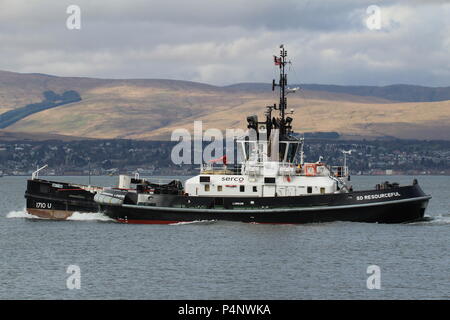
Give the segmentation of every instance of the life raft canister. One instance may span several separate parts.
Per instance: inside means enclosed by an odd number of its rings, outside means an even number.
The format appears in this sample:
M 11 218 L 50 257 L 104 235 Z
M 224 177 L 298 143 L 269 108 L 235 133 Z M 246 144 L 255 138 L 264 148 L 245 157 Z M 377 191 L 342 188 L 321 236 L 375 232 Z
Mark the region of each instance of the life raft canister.
M 315 176 L 317 173 L 317 164 L 313 164 L 315 163 L 311 164 L 305 164 L 305 172 L 306 176 Z

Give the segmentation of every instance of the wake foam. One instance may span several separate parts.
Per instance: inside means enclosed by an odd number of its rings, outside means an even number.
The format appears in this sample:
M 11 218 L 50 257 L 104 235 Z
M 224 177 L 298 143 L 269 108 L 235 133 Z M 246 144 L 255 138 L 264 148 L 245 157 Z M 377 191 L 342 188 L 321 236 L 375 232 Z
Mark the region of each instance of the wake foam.
M 25 208 L 23 210 L 17 211 L 9 211 L 11 212 L 7 213 L 6 218 L 19 218 L 36 219 L 42 219 L 36 216 L 32 215 L 31 215 L 27 212 Z
M 412 222 L 411 224 L 428 225 L 445 225 L 450 224 L 450 214 L 441 214 L 443 215 L 426 216 L 421 220 L 416 222 Z
M 95 213 L 86 213 L 74 212 L 71 216 L 66 219 L 66 220 L 77 221 L 115 221 L 115 220 L 99 212 Z
M 431 217 L 429 218 L 431 218 L 429 222 L 435 224 L 450 224 L 450 214 L 445 214 L 443 215 L 439 215 Z
M 115 221 L 114 219 L 110 218 L 102 213 L 86 213 L 74 212 L 71 216 L 66 219 L 66 220 L 75 221 Z M 51 220 L 51 219 L 39 217 L 28 213 L 25 208 L 23 210 L 15 211 L 11 211 L 7 213 L 6 218 L 19 218 L 32 219 Z

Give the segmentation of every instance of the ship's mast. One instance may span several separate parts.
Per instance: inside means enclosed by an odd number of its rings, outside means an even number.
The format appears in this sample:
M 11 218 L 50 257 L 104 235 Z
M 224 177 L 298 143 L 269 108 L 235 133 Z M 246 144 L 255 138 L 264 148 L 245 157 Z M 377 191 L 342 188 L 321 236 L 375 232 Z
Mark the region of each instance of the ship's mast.
M 247 119 L 248 124 L 247 128 L 255 130 L 257 136 L 257 140 L 263 140 L 267 141 L 267 149 L 261 152 L 267 155 L 273 161 L 278 161 L 278 159 L 285 159 L 288 152 L 292 155 L 292 150 L 296 154 L 298 146 L 292 149 L 291 145 L 299 144 L 303 147 L 303 139 L 297 139 L 292 133 L 292 117 L 293 111 L 286 113 L 287 107 L 287 94 L 295 92 L 300 88 L 290 89 L 287 86 L 287 75 L 285 71 L 286 65 L 291 63 L 287 58 L 287 52 L 284 47 L 284 45 L 280 45 L 280 52 L 279 56 L 273 56 L 275 65 L 279 67 L 279 82 L 273 79 L 272 84 L 272 91 L 274 91 L 276 86 L 280 88 L 279 104 L 274 104 L 266 107 L 265 117 L 265 121 L 258 121 L 257 115 L 248 116 Z M 279 110 L 279 115 L 272 116 L 272 110 Z M 303 152 L 301 155 L 301 161 L 303 164 Z M 258 135 L 263 132 L 263 136 Z
M 280 84 L 279 82 L 280 90 L 280 106 L 279 104 L 280 112 L 280 116 L 284 123 L 285 115 L 285 111 L 287 106 L 287 102 L 285 94 L 285 90 L 287 83 L 287 76 L 285 72 L 285 68 L 287 52 L 282 44 L 280 47 L 281 48 L 280 53 L 280 66 L 279 64 L 280 70 Z
M 265 114 L 266 119 L 262 122 L 258 122 L 257 116 L 255 115 L 247 117 L 248 127 L 254 129 L 259 134 L 259 129 L 258 125 L 263 125 L 267 130 L 267 139 L 270 138 L 272 129 L 277 129 L 279 132 L 279 137 L 284 138 L 291 133 L 292 125 L 292 117 L 286 116 L 287 102 L 286 94 L 290 92 L 294 92 L 298 89 L 291 90 L 287 89 L 287 75 L 285 71 L 286 64 L 291 63 L 287 59 L 287 52 L 284 47 L 284 45 L 280 45 L 280 56 L 274 56 L 274 62 L 276 66 L 279 66 L 280 76 L 278 83 L 273 78 L 272 85 L 272 91 L 274 91 L 276 86 L 280 88 L 280 93 L 279 104 L 274 104 L 270 106 L 267 106 L 267 110 Z M 272 117 L 272 110 L 279 110 L 279 117 Z
M 285 135 L 290 126 L 286 124 L 285 111 L 287 109 L 286 86 L 287 88 L 287 76 L 285 72 L 285 67 L 287 63 L 290 63 L 286 60 L 287 56 L 287 52 L 284 47 L 284 45 L 280 45 L 280 57 L 274 56 L 274 63 L 279 66 L 280 72 L 280 77 L 277 85 L 274 78 L 272 85 L 272 90 L 275 90 L 275 86 L 280 87 L 280 98 L 278 107 L 274 104 L 274 109 L 279 111 L 280 118 L 278 123 L 281 135 Z M 289 122 L 293 120 L 291 118 Z

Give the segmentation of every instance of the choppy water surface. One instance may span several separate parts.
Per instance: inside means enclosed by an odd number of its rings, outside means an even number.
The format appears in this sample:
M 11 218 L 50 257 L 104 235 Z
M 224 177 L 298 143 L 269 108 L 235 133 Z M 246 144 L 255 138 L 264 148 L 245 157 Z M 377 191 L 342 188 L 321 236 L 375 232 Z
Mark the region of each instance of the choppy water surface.
M 126 225 L 117 223 L 100 214 L 76 214 L 68 221 L 53 221 L 35 218 L 24 212 L 25 202 L 23 196 L 26 185 L 26 177 L 0 177 L 0 299 L 7 299 L 420 299 L 450 299 L 450 177 L 438 176 L 419 177 L 419 182 L 425 191 L 433 196 L 427 210 L 428 221 L 409 224 L 390 225 L 340 222 L 303 225 L 265 225 L 223 222 L 204 222 L 169 225 Z M 391 177 L 353 177 L 355 189 L 372 188 L 375 184 L 387 180 L 411 184 L 413 177 Z M 381 271 L 381 289 L 367 290 L 367 267 L 371 265 L 378 265 Z M 70 274 L 66 273 L 69 264 L 79 266 L 81 275 L 80 289 L 68 290 L 66 282 Z M 116 183 L 116 177 L 93 177 L 92 184 L 109 185 Z M 87 183 L 88 177 L 53 177 L 51 179 Z

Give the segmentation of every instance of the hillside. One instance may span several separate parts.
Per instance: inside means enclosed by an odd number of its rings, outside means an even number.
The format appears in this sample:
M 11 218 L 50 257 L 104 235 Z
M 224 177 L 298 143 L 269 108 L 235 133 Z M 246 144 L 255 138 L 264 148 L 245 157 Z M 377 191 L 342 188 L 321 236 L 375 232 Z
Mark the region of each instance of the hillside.
M 0 71 L 0 113 L 42 101 L 43 92 L 50 90 L 58 94 L 71 90 L 78 92 L 82 100 L 29 115 L 6 128 L 6 132 L 34 133 L 96 138 L 167 139 L 174 128 L 191 128 L 194 120 L 203 120 L 204 129 L 211 127 L 222 129 L 244 127 L 246 115 L 255 114 L 262 115 L 264 106 L 273 104 L 278 99 L 267 84 L 240 84 L 223 87 L 185 81 L 151 79 L 117 80 L 53 76 L 37 74 L 22 74 Z M 294 129 L 308 132 L 335 131 L 346 137 L 391 137 L 418 139 L 441 139 L 450 140 L 450 101 L 434 101 L 447 96 L 444 88 L 421 88 L 419 93 L 414 86 L 402 86 L 401 93 L 396 94 L 394 89 L 383 87 L 358 87 L 356 91 L 351 88 L 335 90 L 326 86 L 315 85 L 317 90 L 305 89 L 300 93 L 289 95 L 289 107 L 295 110 Z M 436 89 L 440 94 L 428 94 Z M 412 98 L 419 101 L 409 102 Z
M 73 136 L 67 136 L 54 134 L 38 133 L 15 132 L 2 130 L 0 128 L 0 141 L 4 142 L 7 141 L 50 141 L 48 140 L 68 141 L 90 140 L 90 139 Z
M 335 93 L 346 94 L 351 96 L 370 97 L 374 98 L 375 97 L 397 102 L 430 102 L 450 100 L 450 87 L 429 87 L 399 84 L 379 87 L 375 86 L 349 86 L 331 85 L 309 84 L 302 84 L 300 85 L 294 84 L 290 87 L 300 87 L 307 90 L 320 92 L 320 94 L 331 94 Z M 261 92 L 271 90 L 271 84 L 257 83 L 244 83 L 227 86 L 228 89 L 237 90 L 242 90 L 254 92 Z

